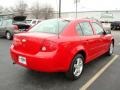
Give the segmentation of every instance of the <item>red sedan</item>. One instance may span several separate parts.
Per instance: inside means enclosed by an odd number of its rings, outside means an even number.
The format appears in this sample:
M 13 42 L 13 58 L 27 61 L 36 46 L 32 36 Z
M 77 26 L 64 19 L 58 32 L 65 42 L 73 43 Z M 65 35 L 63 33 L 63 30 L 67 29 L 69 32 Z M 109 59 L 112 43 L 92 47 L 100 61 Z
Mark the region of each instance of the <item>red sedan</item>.
M 95 20 L 79 19 L 72 20 L 60 19 L 49 19 L 51 20 L 47 20 L 43 21 L 31 29 L 28 33 L 25 33 L 15 34 L 13 42 L 10 48 L 11 56 L 14 63 L 26 67 L 26 68 L 38 71 L 47 72 L 65 72 L 67 77 L 73 80 L 78 79 L 83 71 L 84 65 L 85 64 L 104 54 L 112 55 L 114 47 L 114 39 L 110 33 L 110 32 L 104 30 L 102 26 L 97 22 Z

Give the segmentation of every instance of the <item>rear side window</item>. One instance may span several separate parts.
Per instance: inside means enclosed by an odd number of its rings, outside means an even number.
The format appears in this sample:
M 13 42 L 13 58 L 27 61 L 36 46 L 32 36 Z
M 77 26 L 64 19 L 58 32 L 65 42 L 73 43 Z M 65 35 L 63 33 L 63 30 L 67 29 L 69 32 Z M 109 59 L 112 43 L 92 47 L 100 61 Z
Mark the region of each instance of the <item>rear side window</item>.
M 8 25 L 12 25 L 12 19 L 10 19 L 6 21 L 7 26 Z
M 82 29 L 81 28 L 79 24 L 77 24 L 76 27 L 76 29 L 79 35 L 83 35 Z
M 80 23 L 80 25 L 84 35 L 86 36 L 93 35 L 93 31 L 90 24 L 88 23 L 90 22 L 84 22 Z
M 92 23 L 92 25 L 96 32 L 96 34 L 101 35 L 102 35 L 104 31 L 102 27 L 96 23 Z
M 7 26 L 12 25 L 12 20 L 10 19 L 6 20 L 3 20 L 2 26 Z
M 7 20 L 3 20 L 2 26 L 6 26 L 7 24 Z

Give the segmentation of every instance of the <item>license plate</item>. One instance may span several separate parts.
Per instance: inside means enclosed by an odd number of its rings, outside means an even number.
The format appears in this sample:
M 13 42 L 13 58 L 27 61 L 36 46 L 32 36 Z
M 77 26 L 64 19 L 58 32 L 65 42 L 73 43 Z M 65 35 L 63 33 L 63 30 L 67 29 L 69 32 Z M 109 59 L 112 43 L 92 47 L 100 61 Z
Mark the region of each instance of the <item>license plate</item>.
M 25 57 L 21 56 L 18 57 L 19 63 L 21 63 L 25 65 L 27 64 L 26 59 Z

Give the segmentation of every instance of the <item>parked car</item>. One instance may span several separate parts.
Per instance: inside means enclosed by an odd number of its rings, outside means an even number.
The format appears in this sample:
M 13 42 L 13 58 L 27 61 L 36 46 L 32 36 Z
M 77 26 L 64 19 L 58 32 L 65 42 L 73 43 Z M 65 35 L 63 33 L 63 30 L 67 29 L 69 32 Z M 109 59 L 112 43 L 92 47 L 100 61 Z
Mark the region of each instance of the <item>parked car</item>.
M 102 23 L 104 29 L 111 30 L 111 22 L 104 21 L 104 23 L 102 20 L 101 24 Z
M 51 19 L 49 20 L 45 20 L 38 24 L 26 33 L 16 34 L 14 38 L 13 42 L 10 48 L 11 56 L 14 63 L 33 70 L 45 72 L 65 72 L 66 76 L 71 80 L 75 80 L 79 78 L 83 70 L 85 64 L 106 53 L 108 55 L 112 55 L 114 47 L 114 39 L 110 33 L 110 32 L 104 30 L 102 26 L 98 24 L 95 20 L 78 19 L 74 20 L 58 19 Z
M 1 20 L 0 27 L 0 36 L 5 36 L 8 40 L 9 38 L 9 40 L 13 38 L 13 35 L 17 33 L 26 32 L 30 27 L 30 25 L 26 24 L 25 20 L 26 18 L 26 16 L 16 16 L 14 17 L 12 18 L 14 19 L 5 19 Z
M 120 21 L 114 21 L 116 22 L 112 22 L 111 25 L 111 30 L 120 30 Z
M 26 22 L 27 23 L 32 26 L 36 25 L 37 24 L 43 20 L 37 19 L 27 19 Z

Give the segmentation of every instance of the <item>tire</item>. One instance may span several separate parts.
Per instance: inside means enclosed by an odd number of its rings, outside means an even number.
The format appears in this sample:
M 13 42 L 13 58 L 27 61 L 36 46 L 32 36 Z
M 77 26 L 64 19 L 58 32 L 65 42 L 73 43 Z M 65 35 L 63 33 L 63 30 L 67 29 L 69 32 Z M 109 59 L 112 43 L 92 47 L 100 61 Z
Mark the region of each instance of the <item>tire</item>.
M 12 36 L 10 32 L 6 32 L 6 39 L 11 40 L 12 38 Z
M 77 54 L 73 59 L 70 67 L 68 71 L 67 73 L 66 71 L 66 77 L 70 80 L 76 80 L 81 76 L 83 69 L 84 65 L 84 61 L 83 63 L 84 59 L 83 56 L 81 54 Z
M 113 26 L 111 26 L 111 30 L 113 30 Z
M 113 30 L 113 28 L 110 29 Z
M 115 30 L 118 30 L 117 26 L 115 26 Z
M 112 55 L 114 50 L 114 46 L 113 41 L 110 45 L 109 50 L 107 53 L 108 56 L 111 56 Z

